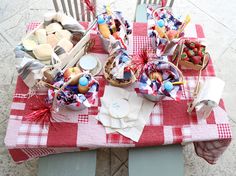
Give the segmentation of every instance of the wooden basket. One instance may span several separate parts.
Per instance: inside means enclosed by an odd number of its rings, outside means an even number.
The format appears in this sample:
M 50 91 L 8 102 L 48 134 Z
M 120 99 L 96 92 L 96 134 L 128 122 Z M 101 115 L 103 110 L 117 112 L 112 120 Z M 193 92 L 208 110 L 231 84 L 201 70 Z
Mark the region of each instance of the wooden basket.
M 73 46 L 73 48 L 67 53 L 64 54 L 66 55 L 60 58 L 60 63 L 55 63 L 51 65 L 45 65 L 45 66 L 42 70 L 44 76 L 43 80 L 48 82 L 51 83 L 56 74 L 59 70 L 61 71 L 65 71 L 66 69 L 75 65 L 78 61 L 86 52 L 87 46 L 90 40 L 90 34 L 91 30 L 90 29 L 96 24 L 96 20 L 95 22 L 93 22 L 85 32 L 83 36 L 79 42 Z M 39 26 L 37 27 L 32 31 L 27 34 L 22 40 L 22 41 L 29 38 L 39 29 L 45 28 L 44 27 L 44 22 L 41 22 Z M 26 52 L 29 54 L 34 57 L 35 56 L 31 54 L 33 53 Z
M 110 74 L 110 72 L 113 67 L 112 67 L 114 63 L 113 63 L 115 56 L 113 55 L 111 55 L 107 60 L 103 68 L 104 79 L 105 78 L 111 85 L 118 87 L 125 87 L 130 85 L 136 81 L 136 79 L 132 71 L 131 72 L 132 76 L 130 80 L 121 80 L 113 79 L 113 75 Z
M 177 66 L 180 65 L 185 67 L 188 68 L 199 71 L 202 70 L 204 70 L 207 66 L 209 62 L 210 58 L 210 55 L 207 51 L 203 57 L 204 59 L 202 60 L 204 60 L 202 64 L 202 65 L 192 63 L 192 62 L 182 60 L 181 57 L 181 56 L 183 52 L 184 46 L 184 42 L 181 42 L 178 48 L 177 48 L 173 58 L 173 60 L 174 62 L 177 58 L 177 62 L 176 64 Z

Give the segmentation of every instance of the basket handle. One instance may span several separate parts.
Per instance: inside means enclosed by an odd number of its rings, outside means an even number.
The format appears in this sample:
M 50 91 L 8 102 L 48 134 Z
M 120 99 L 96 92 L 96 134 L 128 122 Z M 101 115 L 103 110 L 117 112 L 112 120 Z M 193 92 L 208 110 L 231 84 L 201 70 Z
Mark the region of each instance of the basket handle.
M 187 112 L 190 113 L 192 112 L 195 107 L 196 102 L 196 98 L 200 90 L 200 80 L 202 72 L 202 70 L 206 67 L 202 67 L 199 72 L 198 79 L 196 86 L 193 93 L 193 101 L 188 105 L 188 109 Z M 206 63 L 207 61 L 206 57 L 210 55 L 209 54 L 208 52 L 206 53 L 205 54 L 203 58 L 203 65 L 204 65 L 208 64 Z

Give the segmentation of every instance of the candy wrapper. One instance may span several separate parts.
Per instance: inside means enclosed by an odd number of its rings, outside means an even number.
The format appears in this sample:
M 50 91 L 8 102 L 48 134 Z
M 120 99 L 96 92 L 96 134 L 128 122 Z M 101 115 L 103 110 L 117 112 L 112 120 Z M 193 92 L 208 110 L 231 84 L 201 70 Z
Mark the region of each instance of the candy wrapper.
M 135 81 L 135 77 L 132 70 L 131 69 L 131 59 L 126 50 L 121 49 L 121 50 L 116 51 L 116 53 L 109 58 L 104 67 L 104 76 L 112 85 L 119 86 L 123 86 L 128 85 L 134 82 Z
M 87 107 L 91 107 L 92 103 L 93 105 L 97 96 L 99 88 L 99 84 L 91 75 L 86 73 L 82 73 L 81 76 L 83 76 L 87 78 L 88 82 L 88 86 L 89 88 L 87 92 L 83 94 L 78 92 L 78 86 L 76 85 L 67 85 L 64 89 L 59 91 L 59 87 L 60 88 L 65 85 L 66 81 L 63 76 L 61 72 L 56 76 L 55 81 L 56 81 L 53 85 L 54 89 L 50 88 L 48 91 L 48 100 L 52 102 L 55 101 L 57 105 L 62 106 L 66 106 L 71 109 L 74 110 L 81 110 Z
M 132 33 L 132 31 L 131 26 L 127 20 L 123 17 L 122 12 L 118 11 L 116 11 L 112 12 L 109 6 L 104 6 L 105 12 L 99 15 L 98 14 L 97 21 L 98 25 L 99 35 L 102 41 L 104 49 L 110 54 L 112 54 L 118 50 L 122 48 L 127 49 L 129 42 L 128 35 Z
M 183 82 L 183 76 L 179 69 L 173 64 L 169 62 L 161 60 L 158 60 L 150 62 L 149 63 L 145 65 L 143 70 L 138 79 L 138 87 L 135 89 L 137 93 L 140 93 L 150 100 L 153 101 L 157 101 L 162 99 L 165 97 L 169 97 L 175 99 L 177 98 L 177 94 L 179 90 L 182 90 L 180 86 Z
M 176 47 L 180 37 L 182 37 L 184 34 L 183 30 L 189 22 L 190 21 L 190 17 L 188 15 L 184 21 L 182 21 L 174 16 L 171 11 L 171 10 L 165 7 L 163 8 L 159 8 L 155 9 L 151 6 L 147 6 L 148 29 L 148 35 L 151 39 L 153 48 L 156 49 L 156 53 L 158 56 L 165 55 L 169 55 L 173 54 L 174 50 L 173 48 L 172 50 L 169 48 Z M 164 52 L 168 49 L 168 52 Z

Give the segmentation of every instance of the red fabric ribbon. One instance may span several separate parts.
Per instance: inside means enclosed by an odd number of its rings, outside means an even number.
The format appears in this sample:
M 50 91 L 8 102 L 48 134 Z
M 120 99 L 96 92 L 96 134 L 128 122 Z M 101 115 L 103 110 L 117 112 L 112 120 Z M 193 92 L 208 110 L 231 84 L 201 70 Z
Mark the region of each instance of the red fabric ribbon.
M 161 1 L 160 5 L 163 7 L 165 7 L 167 3 L 167 0 L 161 0 L 160 3 Z
M 91 11 L 95 16 L 95 4 L 90 1 L 92 0 L 84 0 L 84 2 L 86 5 L 88 10 Z
M 147 64 L 149 60 L 148 51 L 146 50 L 142 50 L 137 56 L 133 57 L 132 61 L 132 65 L 131 68 L 134 73 L 138 72 L 136 71 L 141 71 L 145 64 Z
M 32 102 L 29 106 L 33 107 L 30 109 L 33 110 L 32 112 L 24 116 L 23 119 L 27 121 L 34 122 L 44 125 L 49 124 L 51 124 L 52 120 L 52 115 L 51 113 L 52 109 L 52 105 L 46 103 L 45 99 L 36 95 L 36 96 L 31 97 L 29 100 L 30 101 Z M 33 99 L 35 101 L 30 100 L 32 97 Z

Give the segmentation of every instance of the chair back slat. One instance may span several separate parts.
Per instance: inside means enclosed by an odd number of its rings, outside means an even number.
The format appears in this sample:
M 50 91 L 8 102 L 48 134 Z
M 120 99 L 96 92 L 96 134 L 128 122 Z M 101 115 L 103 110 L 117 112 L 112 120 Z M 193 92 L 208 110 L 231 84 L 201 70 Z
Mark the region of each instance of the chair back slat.
M 57 0 L 53 0 L 54 7 L 56 11 L 59 11 L 59 9 L 58 5 Z
M 81 12 L 81 18 L 82 16 L 81 20 L 84 21 L 85 21 L 85 15 L 84 2 L 85 1 L 81 0 L 83 2 L 80 2 Z
M 61 0 L 61 4 L 63 9 L 63 12 L 67 14 L 68 16 L 68 14 L 64 0 Z
M 137 3 L 137 5 L 142 4 L 154 4 L 161 3 L 159 4 L 163 3 L 161 1 L 163 0 L 138 0 Z M 172 7 L 174 2 L 174 0 L 166 0 L 167 2 L 167 6 Z
M 172 7 L 174 2 L 174 0 L 171 0 L 170 4 L 169 2 L 169 7 Z
M 154 0 L 153 4 L 156 4 L 157 2 L 157 0 Z
M 76 18 L 79 22 L 80 18 L 79 11 L 78 4 L 77 0 L 74 0 L 74 3 L 75 9 Z
M 67 0 L 68 2 L 68 4 L 70 15 L 74 17 L 75 19 L 75 16 L 73 12 L 71 0 Z
M 90 19 L 91 15 L 90 12 L 87 8 L 86 10 L 87 14 L 87 21 L 91 21 L 91 17 Z
M 75 18 L 79 21 L 90 21 L 94 19 L 94 14 L 91 12 L 90 12 L 85 3 L 84 0 L 53 0 L 53 4 L 54 4 L 55 11 L 61 11 L 66 14 L 69 15 L 73 16 Z M 92 4 L 90 5 L 96 5 L 96 0 L 92 0 Z M 96 15 L 96 12 L 95 13 Z

